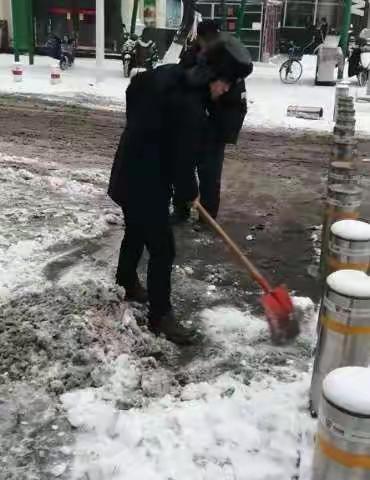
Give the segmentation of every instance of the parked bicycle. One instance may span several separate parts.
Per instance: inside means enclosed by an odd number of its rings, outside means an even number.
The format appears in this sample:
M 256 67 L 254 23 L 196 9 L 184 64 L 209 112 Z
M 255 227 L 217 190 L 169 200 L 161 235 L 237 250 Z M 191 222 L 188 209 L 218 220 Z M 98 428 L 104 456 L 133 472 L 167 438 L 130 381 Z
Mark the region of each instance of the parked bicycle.
M 289 84 L 293 84 L 299 81 L 303 73 L 303 66 L 301 61 L 306 51 L 315 44 L 315 36 L 307 45 L 303 47 L 299 47 L 294 44 L 294 42 L 290 42 L 290 46 L 288 49 L 288 59 L 281 65 L 279 70 L 280 78 L 283 83 Z

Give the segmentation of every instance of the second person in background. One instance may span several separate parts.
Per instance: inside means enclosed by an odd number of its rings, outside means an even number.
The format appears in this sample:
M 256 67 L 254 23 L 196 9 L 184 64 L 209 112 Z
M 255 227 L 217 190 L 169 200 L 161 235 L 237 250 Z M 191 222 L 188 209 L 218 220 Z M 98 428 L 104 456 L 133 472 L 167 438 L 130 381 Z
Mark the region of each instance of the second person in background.
M 221 96 L 216 102 L 210 101 L 208 109 L 208 121 L 202 133 L 203 141 L 195 159 L 199 181 L 200 201 L 202 205 L 213 218 L 217 217 L 220 204 L 221 181 L 225 149 L 225 144 L 236 144 L 247 110 L 245 78 L 241 76 L 231 84 L 230 89 Z M 209 19 L 198 24 L 197 38 L 193 45 L 181 55 L 180 63 L 186 70 L 205 62 L 207 52 L 211 49 L 217 52 L 217 44 L 221 44 L 235 57 L 248 58 L 249 68 L 245 76 L 250 75 L 254 68 L 248 51 L 240 42 L 230 35 L 220 32 L 217 22 Z M 174 208 L 173 220 L 175 224 L 187 221 L 190 216 L 190 207 L 179 200 L 175 190 L 173 202 Z M 230 70 L 225 59 L 222 65 L 223 72 Z

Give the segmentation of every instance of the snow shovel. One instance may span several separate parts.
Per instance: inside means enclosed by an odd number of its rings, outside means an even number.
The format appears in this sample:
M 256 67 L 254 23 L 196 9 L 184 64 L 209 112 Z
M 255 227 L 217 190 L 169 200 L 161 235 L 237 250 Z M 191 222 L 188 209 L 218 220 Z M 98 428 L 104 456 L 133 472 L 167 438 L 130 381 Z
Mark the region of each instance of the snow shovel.
M 257 282 L 264 292 L 261 298 L 261 302 L 264 308 L 270 330 L 272 341 L 277 344 L 282 344 L 295 338 L 299 333 L 299 321 L 295 312 L 292 301 L 288 291 L 285 286 L 279 286 L 273 289 L 268 282 L 246 256 L 242 253 L 240 249 L 221 227 L 209 214 L 200 203 L 197 199 L 194 204 L 200 215 L 206 222 L 222 239 L 237 259 L 247 271 L 252 279 Z

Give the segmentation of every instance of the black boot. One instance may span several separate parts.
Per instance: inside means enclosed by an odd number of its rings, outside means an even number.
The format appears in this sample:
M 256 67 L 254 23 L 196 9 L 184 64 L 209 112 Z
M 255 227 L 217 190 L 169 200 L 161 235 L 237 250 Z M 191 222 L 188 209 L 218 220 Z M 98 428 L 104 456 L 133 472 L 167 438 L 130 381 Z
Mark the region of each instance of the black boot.
M 187 328 L 183 326 L 179 322 L 176 318 L 172 310 L 167 313 L 167 314 L 157 317 L 152 314 L 149 319 L 149 328 L 154 334 L 158 336 L 163 333 L 167 340 L 172 342 L 178 345 L 190 345 L 194 343 L 197 336 L 197 332 L 193 329 Z
M 125 288 L 125 300 L 126 302 L 130 302 L 144 304 L 148 302 L 148 295 L 147 290 L 143 287 L 139 281 L 134 285 L 135 286 L 129 288 Z

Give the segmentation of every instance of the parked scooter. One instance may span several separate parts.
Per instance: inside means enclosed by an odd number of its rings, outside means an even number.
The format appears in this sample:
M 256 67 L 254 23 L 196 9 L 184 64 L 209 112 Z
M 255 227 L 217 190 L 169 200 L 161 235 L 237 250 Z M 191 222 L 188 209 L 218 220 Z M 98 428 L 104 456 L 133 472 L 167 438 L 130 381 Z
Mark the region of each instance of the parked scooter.
M 132 36 L 124 43 L 122 51 L 122 57 L 124 73 L 124 77 L 130 77 L 133 70 L 138 71 L 150 70 L 154 68 L 159 59 L 157 46 L 154 41 L 149 38 L 150 34 L 150 28 L 145 28 L 140 38 Z
M 67 36 L 64 36 L 61 45 L 61 50 L 60 67 L 63 71 L 64 70 L 73 66 L 75 60 L 76 52 L 76 42 L 74 38 L 71 38 Z
M 122 55 L 123 67 L 124 77 L 128 78 L 130 76 L 130 72 L 133 67 L 133 63 L 135 54 L 135 52 L 134 52 L 137 39 L 137 35 L 130 35 L 123 44 L 122 49 Z
M 63 71 L 71 67 L 74 63 L 76 51 L 76 42 L 74 38 L 64 35 L 62 39 L 57 35 L 51 32 L 46 43 L 46 50 L 48 55 L 52 58 L 59 60 L 60 67 Z

